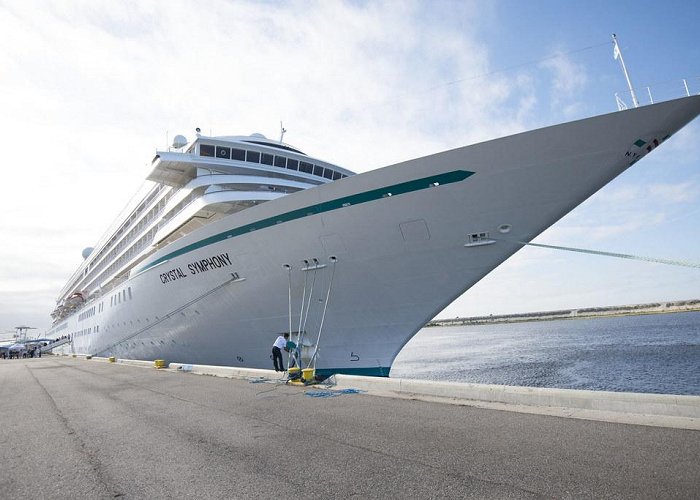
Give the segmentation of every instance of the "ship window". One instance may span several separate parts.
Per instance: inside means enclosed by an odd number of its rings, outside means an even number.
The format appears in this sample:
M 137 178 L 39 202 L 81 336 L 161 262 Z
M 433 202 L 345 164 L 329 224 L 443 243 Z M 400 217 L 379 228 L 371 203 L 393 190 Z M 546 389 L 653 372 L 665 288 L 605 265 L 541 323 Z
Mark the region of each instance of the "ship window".
M 298 166 L 299 162 L 298 160 L 289 158 L 287 161 L 287 168 L 290 169 L 294 170 L 298 170 Z
M 335 180 L 340 179 L 341 177 L 341 173 L 336 171 L 333 171 L 333 175 L 332 179 Z
M 273 155 L 264 153 L 262 153 L 261 158 L 261 163 L 268 165 L 273 165 Z
M 216 157 L 219 158 L 230 159 L 230 148 L 217 146 L 216 149 Z
M 299 170 L 303 172 L 311 174 L 313 171 L 313 165 L 310 163 L 302 161 L 300 164 Z
M 313 172 L 314 175 L 318 176 L 322 176 L 323 174 L 323 167 L 318 165 L 314 165 Z
M 132 294 L 131 287 L 128 287 L 128 294 L 130 301 L 132 298 Z
M 333 171 L 329 169 L 325 169 L 323 175 L 325 178 L 329 179 L 333 179 L 333 175 L 334 173 Z
M 200 156 L 204 156 L 211 157 L 215 156 L 215 149 L 213 145 L 200 144 Z
M 245 161 L 245 155 L 246 151 L 240 149 L 232 148 L 231 151 L 232 155 L 232 159 L 236 160 Z
M 286 161 L 287 161 L 286 157 L 279 156 L 275 156 L 274 165 L 277 167 L 281 168 L 285 168 L 286 166 Z
M 255 151 L 247 151 L 247 156 L 246 161 L 248 162 L 259 163 L 260 161 L 260 153 Z

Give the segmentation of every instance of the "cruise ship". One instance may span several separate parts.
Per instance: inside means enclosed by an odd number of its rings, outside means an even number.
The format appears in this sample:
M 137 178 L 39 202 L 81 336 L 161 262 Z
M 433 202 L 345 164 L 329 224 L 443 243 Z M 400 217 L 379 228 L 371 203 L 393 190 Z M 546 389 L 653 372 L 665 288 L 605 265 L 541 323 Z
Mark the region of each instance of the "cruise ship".
M 398 351 L 432 318 L 510 256 L 622 172 L 656 148 L 700 113 L 700 96 L 691 96 L 517 134 L 418 158 L 360 174 L 309 156 L 294 146 L 259 135 L 209 137 L 199 133 L 190 141 L 178 135 L 171 148 L 156 153 L 141 192 L 95 246 L 83 252 L 84 260 L 60 293 L 48 337 L 69 336 L 70 342 L 56 350 L 66 353 L 237 367 L 272 368 L 271 347 L 277 336 L 288 331 L 301 348 L 301 367 L 314 367 L 319 376 L 337 373 L 387 376 Z

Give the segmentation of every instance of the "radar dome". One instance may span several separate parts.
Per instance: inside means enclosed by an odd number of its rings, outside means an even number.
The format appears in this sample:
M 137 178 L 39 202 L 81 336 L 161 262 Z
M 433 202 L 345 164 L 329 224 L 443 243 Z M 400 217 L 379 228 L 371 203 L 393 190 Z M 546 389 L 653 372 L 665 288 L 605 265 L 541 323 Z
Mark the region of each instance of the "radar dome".
M 188 142 L 185 136 L 181 135 L 176 135 L 173 140 L 173 144 L 171 145 L 175 148 L 179 148 L 177 149 L 184 147 Z
M 261 133 L 256 132 L 251 134 L 251 137 L 253 137 L 261 139 L 268 139 Z
M 95 249 L 92 247 L 85 247 L 87 248 L 83 249 L 82 254 L 83 259 L 87 259 L 93 251 Z

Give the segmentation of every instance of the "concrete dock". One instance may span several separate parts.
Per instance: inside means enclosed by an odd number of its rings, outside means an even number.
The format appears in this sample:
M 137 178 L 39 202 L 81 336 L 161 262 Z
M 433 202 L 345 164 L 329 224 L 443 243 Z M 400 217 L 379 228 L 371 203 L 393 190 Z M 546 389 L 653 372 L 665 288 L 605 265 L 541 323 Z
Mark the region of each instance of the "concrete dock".
M 56 356 L 37 359 L 0 360 L 0 498 L 14 498 L 416 498 L 699 498 L 700 486 L 700 431 L 694 430 L 577 419 L 400 398 L 375 396 L 365 393 L 316 398 L 309 395 L 316 387 L 295 387 L 278 383 L 214 377 L 94 360 Z

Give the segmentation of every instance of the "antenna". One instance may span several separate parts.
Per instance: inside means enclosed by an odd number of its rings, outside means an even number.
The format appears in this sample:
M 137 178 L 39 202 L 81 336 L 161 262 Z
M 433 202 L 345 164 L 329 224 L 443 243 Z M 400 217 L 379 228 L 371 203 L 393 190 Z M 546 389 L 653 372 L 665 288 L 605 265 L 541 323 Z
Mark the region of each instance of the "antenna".
M 612 38 L 614 46 L 614 50 L 613 54 L 615 60 L 619 57 L 623 72 L 626 79 L 633 103 L 635 108 L 639 107 L 639 101 L 638 101 L 635 93 L 628 73 L 623 59 L 622 53 L 619 47 L 617 39 L 615 34 L 612 34 Z
M 280 123 L 280 137 L 279 142 L 282 143 L 283 141 L 284 134 L 285 134 L 287 130 L 283 127 L 283 124 L 281 120 Z

